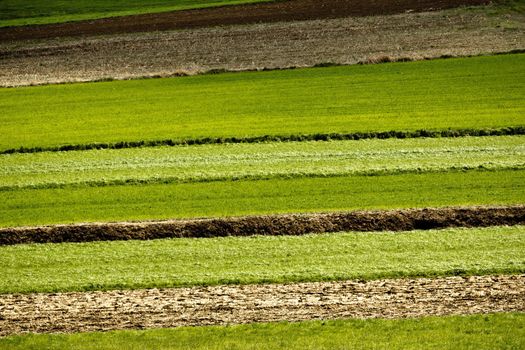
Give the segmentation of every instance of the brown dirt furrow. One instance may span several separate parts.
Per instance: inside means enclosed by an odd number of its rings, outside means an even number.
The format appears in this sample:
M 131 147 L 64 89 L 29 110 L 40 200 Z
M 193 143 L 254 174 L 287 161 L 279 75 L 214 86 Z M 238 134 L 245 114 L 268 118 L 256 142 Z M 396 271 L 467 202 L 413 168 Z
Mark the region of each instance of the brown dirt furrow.
M 359 0 L 290 0 L 256 4 L 230 6 L 152 14 L 137 15 L 58 24 L 0 28 L 0 41 L 48 38 L 75 36 L 157 31 L 205 27 L 225 25 L 317 19 L 324 18 L 337 18 L 351 16 L 364 16 L 401 13 L 407 11 L 418 11 L 449 8 L 465 5 L 476 5 L 487 4 L 490 0 L 377 0 L 373 1 Z
M 355 318 L 395 318 L 501 312 L 525 312 L 525 275 L 505 276 L 488 276 L 406 279 L 305 283 L 278 285 L 257 285 L 225 286 L 97 292 L 15 295 L 0 295 L 0 336 L 29 332 L 48 333 L 152 328 L 186 326 L 236 324 L 240 323 Z
M 525 49 L 525 14 L 505 14 L 489 16 L 481 13 L 462 10 L 448 10 L 444 11 L 369 17 L 361 17 L 227 27 L 81 38 L 38 40 L 0 43 L 0 86 L 17 86 L 113 79 L 124 79 L 198 74 L 212 70 L 240 71 L 297 67 L 309 67 L 323 63 L 350 64 L 405 59 L 414 60 L 447 56 L 464 56 L 505 52 Z
M 120 240 L 142 240 L 166 238 L 181 238 L 188 237 L 195 238 L 264 235 L 302 235 L 310 233 L 321 233 L 351 231 L 405 231 L 419 229 L 435 229 L 451 227 L 483 227 L 501 225 L 512 225 L 525 224 L 525 205 L 503 207 L 462 207 L 415 209 L 380 211 L 361 211 L 319 214 L 274 215 L 205 219 L 117 223 L 98 223 L 61 225 L 37 227 L 6 228 L 0 229 L 0 245 L 35 243 L 81 242 Z

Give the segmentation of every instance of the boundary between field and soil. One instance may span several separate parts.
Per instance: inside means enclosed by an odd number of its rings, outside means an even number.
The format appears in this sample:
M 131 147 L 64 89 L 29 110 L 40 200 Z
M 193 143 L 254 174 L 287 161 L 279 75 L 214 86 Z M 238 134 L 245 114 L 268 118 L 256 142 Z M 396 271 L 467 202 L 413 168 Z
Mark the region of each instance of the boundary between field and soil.
M 156 31 L 209 27 L 214 26 L 305 20 L 328 18 L 338 18 L 352 16 L 364 16 L 394 14 L 409 11 L 425 11 L 451 8 L 461 6 L 489 4 L 489 0 L 407 0 L 393 4 L 391 0 L 385 0 L 370 2 L 356 2 L 344 0 L 296 0 L 294 1 L 283 1 L 238 5 L 150 14 L 136 15 L 103 19 L 56 24 L 10 27 L 0 28 L 0 41 L 38 39 L 68 36 L 76 36 Z
M 23 84 L 0 85 L 0 89 L 14 89 L 22 87 L 33 87 L 53 85 L 64 85 L 94 83 L 117 81 L 124 81 L 154 79 L 173 78 L 181 78 L 195 76 L 224 74 L 239 73 L 265 72 L 274 71 L 286 71 L 300 69 L 334 67 L 344 67 L 358 65 L 374 65 L 388 63 L 397 63 L 423 61 L 438 60 L 456 58 L 467 58 L 521 54 L 525 53 L 525 49 L 513 49 L 505 51 L 467 55 L 454 55 L 446 54 L 437 56 L 409 57 L 390 57 L 385 55 L 381 56 L 371 56 L 356 63 L 346 63 L 324 62 L 308 65 L 277 67 L 270 67 L 239 69 L 231 69 L 223 68 L 192 72 L 178 70 L 172 73 L 156 74 L 158 73 L 135 76 L 117 77 L 103 77 L 94 79 L 73 81 L 43 82 Z M 10 59 L 19 52 L 5 51 L 0 51 L 0 59 Z
M 305 283 L 225 286 L 95 292 L 18 294 L 0 295 L 0 336 L 31 332 L 36 333 L 53 333 L 188 326 L 236 324 L 257 322 L 296 321 L 324 319 L 367 318 L 401 318 L 440 315 L 477 314 L 500 312 L 525 312 L 525 275 L 501 275 L 497 276 L 482 276 L 404 279 L 390 279 L 367 281 L 314 282 Z
M 324 233 L 350 231 L 402 231 L 456 227 L 481 227 L 525 224 L 525 204 L 514 206 L 433 208 L 396 210 L 359 211 L 332 213 L 273 215 L 182 220 L 109 223 L 98 223 L 9 228 L 0 229 L 0 245 L 11 245 L 18 244 L 105 241 L 124 240 L 144 240 L 170 238 L 200 238 L 265 235 L 269 236 L 288 235 L 303 235 L 313 233 Z
M 153 347 L 157 350 L 172 350 L 175 343 L 179 349 L 190 350 L 256 349 L 308 350 L 359 349 L 363 350 L 392 349 L 415 350 L 434 348 L 445 350 L 472 349 L 482 350 L 507 349 L 520 349 L 525 347 L 525 339 L 516 335 L 523 333 L 524 313 L 488 313 L 468 315 L 433 316 L 404 319 L 371 319 L 317 320 L 297 322 L 279 322 L 221 326 L 187 327 L 141 330 L 127 330 L 70 334 L 35 334 L 17 335 L 0 338 L 0 349 L 12 350 L 19 349 L 43 349 L 51 350 L 66 349 L 86 350 L 101 349 L 144 349 Z
M 29 13 L 25 13 L 20 17 L 20 13 L 16 14 L 16 9 L 9 9 L 11 13 L 2 13 L 0 21 L 0 28 L 43 25 L 88 21 L 136 15 L 153 14 L 190 10 L 246 4 L 277 1 L 287 1 L 285 0 L 227 0 L 189 1 L 191 4 L 182 4 L 174 5 L 174 1 L 156 1 L 156 5 L 152 7 L 143 6 L 139 7 L 120 2 L 120 9 L 110 8 L 105 8 L 102 3 L 95 4 L 94 8 L 88 7 L 88 11 L 80 5 L 79 7 L 68 4 L 67 8 L 62 10 L 59 6 L 53 8 L 53 1 L 49 1 L 51 8 L 46 8 L 46 5 L 35 6 L 29 9 Z

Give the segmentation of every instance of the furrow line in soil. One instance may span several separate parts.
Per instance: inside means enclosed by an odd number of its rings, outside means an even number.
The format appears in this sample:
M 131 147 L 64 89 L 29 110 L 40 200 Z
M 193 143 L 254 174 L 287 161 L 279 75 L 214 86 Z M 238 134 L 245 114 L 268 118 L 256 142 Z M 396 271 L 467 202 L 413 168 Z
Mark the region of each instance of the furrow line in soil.
M 344 65 L 401 61 L 411 61 L 444 57 L 462 57 L 520 51 L 525 49 L 525 14 L 507 13 L 491 16 L 483 12 L 470 12 L 466 10 L 447 10 L 434 12 L 367 17 L 358 17 L 249 25 L 234 27 L 221 27 L 159 32 L 124 34 L 96 37 L 66 38 L 8 42 L 0 42 L 0 86 L 7 87 L 97 81 L 168 77 L 211 73 L 284 69 L 335 64 Z
M 325 18 L 337 18 L 351 16 L 367 16 L 385 14 L 402 13 L 408 11 L 419 11 L 432 10 L 462 6 L 487 4 L 489 0 L 378 0 L 373 2 L 357 0 L 294 0 L 219 7 L 118 17 L 57 24 L 0 28 L 0 41 L 90 35 L 156 31 L 254 23 L 306 20 Z

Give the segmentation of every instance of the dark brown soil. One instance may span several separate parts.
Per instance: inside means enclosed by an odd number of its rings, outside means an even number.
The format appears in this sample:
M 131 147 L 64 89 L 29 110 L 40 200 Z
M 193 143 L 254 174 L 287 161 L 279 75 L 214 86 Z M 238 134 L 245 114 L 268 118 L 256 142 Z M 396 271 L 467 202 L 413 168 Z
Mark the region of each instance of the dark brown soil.
M 503 312 L 525 312 L 525 275 L 510 276 L 487 276 L 380 280 L 367 282 L 356 281 L 305 283 L 282 285 L 260 285 L 226 286 L 98 292 L 17 295 L 0 295 L 0 336 L 29 332 L 40 333 L 52 333 L 190 326 L 236 324 L 240 323 L 355 318 L 395 318 Z
M 252 216 L 244 217 L 151 222 L 105 223 L 82 224 L 0 229 L 0 245 L 9 245 L 29 243 L 47 243 L 125 240 L 142 240 L 166 238 L 179 238 L 188 237 L 195 238 L 264 235 L 302 235 L 310 233 L 320 233 L 350 231 L 405 231 L 419 229 L 435 229 L 451 227 L 483 227 L 499 225 L 510 225 L 525 224 L 525 205 L 505 207 L 476 207 L 394 210 L 390 211 L 362 211 L 320 214 L 286 215 Z
M 490 0 L 376 0 L 372 1 L 362 0 L 292 0 L 257 4 L 218 7 L 214 8 L 179 11 L 165 13 L 128 16 L 105 19 L 46 25 L 34 26 L 11 27 L 0 29 L 0 41 L 49 38 L 58 37 L 157 31 L 240 24 L 318 19 L 325 18 L 338 18 L 352 16 L 362 16 L 379 15 L 400 13 L 408 11 L 424 11 L 448 8 L 464 5 L 477 5 L 486 4 Z

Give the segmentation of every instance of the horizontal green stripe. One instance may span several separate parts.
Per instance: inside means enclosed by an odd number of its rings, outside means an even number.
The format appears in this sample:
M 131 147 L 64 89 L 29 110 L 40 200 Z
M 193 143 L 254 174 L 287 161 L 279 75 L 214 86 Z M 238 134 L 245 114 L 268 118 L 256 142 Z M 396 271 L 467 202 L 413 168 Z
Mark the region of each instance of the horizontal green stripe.
M 509 55 L 374 65 L 300 69 L 296 70 L 209 75 L 176 78 L 30 87 L 11 89 L 0 89 L 0 122 L 3 136 L 0 140 L 0 151 L 19 148 L 50 147 L 72 144 L 115 143 L 122 141 L 180 140 L 187 139 L 284 135 L 347 133 L 396 130 L 401 131 L 515 127 L 524 126 L 525 104 L 525 89 L 524 54 Z
M 360 320 L 314 321 L 290 323 L 285 322 L 279 323 L 194 327 L 181 327 L 172 329 L 131 330 L 107 332 L 53 335 L 33 334 L 7 337 L 0 340 L 0 349 L 46 349 L 50 350 L 67 349 L 104 349 L 109 350 L 154 348 L 159 350 L 173 349 L 174 345 L 180 350 L 265 349 L 301 350 L 366 349 L 448 349 L 452 350 L 475 349 L 481 350 L 506 349 L 519 349 L 525 347 L 524 332 L 525 314 L 521 313 L 435 317 L 391 320 L 379 319 Z
M 213 138 L 209 137 L 193 139 L 134 141 L 124 141 L 113 143 L 72 144 L 59 146 L 47 147 L 35 147 L 31 148 L 23 147 L 0 151 L 0 155 L 18 153 L 62 152 L 67 151 L 76 151 L 151 147 L 172 146 L 184 146 L 218 144 L 241 143 L 289 142 L 324 141 L 351 140 L 386 139 L 434 138 L 459 137 L 471 136 L 475 137 L 484 136 L 508 136 L 525 135 L 525 127 L 519 126 L 517 127 L 511 127 L 483 129 L 457 129 L 402 131 L 365 132 L 351 133 L 326 133 L 286 135 L 272 135 L 241 137 L 223 137 Z
M 277 179 L 250 181 L 230 181 L 201 183 L 161 184 L 130 186 L 93 187 L 23 190 L 0 192 L 0 226 L 15 226 L 96 221 L 122 221 L 127 220 L 230 216 L 254 214 L 332 211 L 340 210 L 451 206 L 458 205 L 475 205 L 520 204 L 525 203 L 525 170 L 502 170 L 498 171 L 476 171 L 441 173 L 405 174 L 378 176 L 356 176 L 342 177 Z
M 503 136 L 499 137 L 473 137 L 434 139 L 377 140 L 314 142 L 205 145 L 199 146 L 80 151 L 49 153 L 0 155 L 0 189 L 14 189 L 22 187 L 51 188 L 74 184 L 97 186 L 123 184 L 186 182 L 201 182 L 247 178 L 254 179 L 282 177 L 323 176 L 337 176 L 362 174 L 373 175 L 418 172 L 433 172 L 454 169 L 474 169 L 479 168 L 495 170 L 503 168 L 516 168 L 525 167 L 525 136 Z
M 181 239 L 51 244 L 37 244 L 0 247 L 0 264 L 2 271 L 0 282 L 0 293 L 74 291 L 226 284 L 273 283 L 428 276 L 445 276 L 461 274 L 525 273 L 525 226 L 475 229 L 454 229 L 402 232 L 362 233 L 344 233 L 319 235 L 239 238 Z

